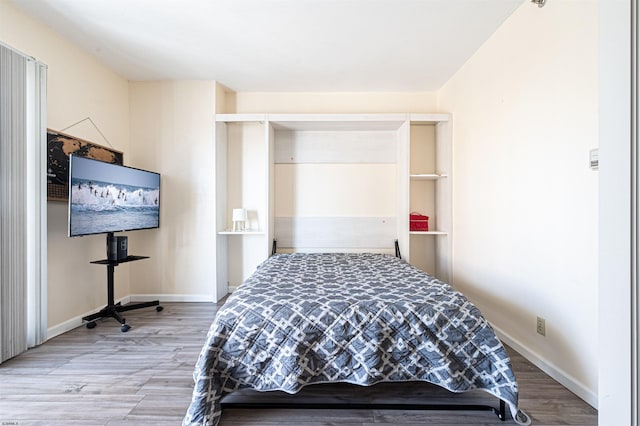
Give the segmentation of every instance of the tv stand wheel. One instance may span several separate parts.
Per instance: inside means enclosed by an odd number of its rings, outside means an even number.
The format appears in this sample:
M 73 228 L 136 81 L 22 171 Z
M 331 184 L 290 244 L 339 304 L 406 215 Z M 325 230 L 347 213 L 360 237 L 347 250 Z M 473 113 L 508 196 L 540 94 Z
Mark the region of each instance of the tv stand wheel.
M 156 306 L 156 310 L 157 312 L 161 312 L 164 308 L 161 306 Z
M 126 332 L 132 327 L 127 324 L 122 324 L 121 327 L 121 332 Z
M 97 324 L 96 323 L 95 321 L 89 321 L 91 322 L 87 322 L 86 327 L 87 329 L 91 329 L 95 328 Z

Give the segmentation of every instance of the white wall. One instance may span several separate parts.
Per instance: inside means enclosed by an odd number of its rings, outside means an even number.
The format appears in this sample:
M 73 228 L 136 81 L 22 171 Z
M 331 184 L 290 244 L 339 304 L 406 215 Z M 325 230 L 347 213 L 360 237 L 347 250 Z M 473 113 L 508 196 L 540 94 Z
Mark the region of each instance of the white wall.
M 131 271 L 131 293 L 136 298 L 147 298 L 152 295 L 162 295 L 164 301 L 215 300 L 215 256 L 213 126 L 216 97 L 216 84 L 212 81 L 155 81 L 155 82 L 130 82 L 131 144 L 128 157 L 140 167 L 161 173 L 161 224 L 159 230 L 137 231 L 130 234 L 129 252 L 151 256 L 148 260 L 138 262 L 141 267 Z
M 6 1 L 0 1 L 0 40 L 48 65 L 47 86 L 47 127 L 60 130 L 87 117 L 91 118 L 114 148 L 125 152 L 125 164 L 132 164 L 128 155 L 129 147 L 129 121 L 128 82 L 64 39 L 45 26 L 25 15 Z M 106 252 L 104 236 L 91 236 L 71 239 L 67 237 L 67 204 L 60 202 L 48 202 L 48 329 L 55 334 L 58 326 L 68 327 L 62 323 L 79 324 L 82 316 L 100 308 L 106 304 L 106 267 L 90 265 L 89 261 L 105 258 Z M 103 145 L 109 145 L 88 121 L 80 125 L 67 129 L 66 133 Z M 116 299 L 129 294 L 129 265 L 124 265 L 116 270 Z
M 250 92 L 228 93 L 224 106 L 219 106 L 225 110 L 218 112 L 237 113 L 406 113 L 410 112 L 419 113 L 430 113 L 435 111 L 437 104 L 437 97 L 435 92 L 408 93 L 366 93 L 362 92 L 346 93 L 325 93 L 303 92 L 298 93 Z
M 510 343 L 591 404 L 597 405 L 598 363 L 598 174 L 588 168 L 589 149 L 598 147 L 598 9 L 596 0 L 555 0 L 540 8 L 524 3 L 440 91 L 440 110 L 453 113 L 454 161 L 454 285 L 473 300 Z M 536 315 L 546 319 L 546 337 L 536 334 Z

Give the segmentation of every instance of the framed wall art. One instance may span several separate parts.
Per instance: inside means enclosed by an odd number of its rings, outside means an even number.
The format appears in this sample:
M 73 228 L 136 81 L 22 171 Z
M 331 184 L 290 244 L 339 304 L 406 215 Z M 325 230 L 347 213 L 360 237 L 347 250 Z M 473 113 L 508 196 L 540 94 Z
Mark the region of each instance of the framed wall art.
M 47 166 L 47 199 L 50 201 L 68 201 L 68 179 L 69 155 L 72 154 L 115 164 L 123 165 L 123 153 L 119 151 L 51 129 L 47 129 L 47 149 L 48 153 Z

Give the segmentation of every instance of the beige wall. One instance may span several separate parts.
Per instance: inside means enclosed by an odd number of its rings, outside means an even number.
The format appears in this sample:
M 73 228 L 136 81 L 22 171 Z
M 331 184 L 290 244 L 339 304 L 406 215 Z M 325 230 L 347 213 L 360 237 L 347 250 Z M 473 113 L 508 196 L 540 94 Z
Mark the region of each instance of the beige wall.
M 140 167 L 162 173 L 160 230 L 130 232 L 130 251 L 151 256 L 143 262 L 145 267 L 131 271 L 131 294 L 145 299 L 150 295 L 160 295 L 165 300 L 215 300 L 215 256 L 213 124 L 216 96 L 216 84 L 212 81 L 158 81 L 154 82 L 130 82 L 131 144 L 129 157 Z
M 26 16 L 5 0 L 0 0 L 0 40 L 48 65 L 47 80 L 47 127 L 60 130 L 87 117 L 91 118 L 114 148 L 125 152 L 125 164 L 132 164 L 128 155 L 129 147 L 129 119 L 128 82 L 114 73 L 43 25 Z M 50 329 L 75 318 L 75 323 L 79 323 L 80 317 L 102 307 L 106 301 L 106 270 L 103 266 L 89 265 L 89 261 L 105 258 L 106 252 L 104 235 L 75 238 L 67 238 L 67 205 L 61 202 L 48 202 L 48 324 Z M 69 129 L 67 133 L 104 145 L 109 145 L 90 122 L 85 122 Z M 129 266 L 125 265 L 116 271 L 116 298 L 129 295 Z
M 598 147 L 598 13 L 596 1 L 565 0 L 549 2 L 542 10 L 524 3 L 450 81 L 440 92 L 440 109 L 452 112 L 454 125 L 454 285 L 472 299 L 513 345 L 593 405 L 597 404 L 598 372 L 598 213 L 598 173 L 588 169 L 589 150 Z M 536 315 L 546 319 L 546 338 L 536 334 Z
M 88 121 L 65 131 L 70 134 L 123 151 L 126 165 L 157 171 L 162 174 L 161 229 L 127 233 L 130 253 L 148 255 L 150 259 L 120 266 L 115 270 L 116 299 L 130 296 L 136 300 L 162 295 L 164 300 L 213 300 L 215 293 L 212 242 L 213 193 L 212 142 L 213 120 L 216 93 L 224 103 L 223 89 L 216 92 L 215 82 L 171 82 L 131 83 L 114 73 L 46 27 L 28 17 L 5 0 L 0 0 L 0 40 L 21 51 L 35 57 L 48 65 L 48 128 L 59 130 L 87 117 L 91 118 L 108 140 L 104 139 L 92 124 Z M 80 324 L 81 317 L 102 307 L 106 301 L 106 268 L 92 265 L 88 261 L 105 258 L 105 235 L 67 238 L 67 205 L 61 202 L 48 202 L 48 323 L 51 336 Z
M 437 102 L 436 92 L 404 93 L 316 93 L 312 92 L 302 93 L 244 92 L 228 94 L 224 103 L 218 112 L 233 113 L 409 113 L 431 113 L 436 112 Z

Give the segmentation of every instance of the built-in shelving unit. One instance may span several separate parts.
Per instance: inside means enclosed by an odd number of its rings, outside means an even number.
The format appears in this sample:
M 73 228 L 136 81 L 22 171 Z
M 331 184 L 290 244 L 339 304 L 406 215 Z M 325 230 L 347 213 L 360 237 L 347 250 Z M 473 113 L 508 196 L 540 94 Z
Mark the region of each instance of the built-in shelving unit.
M 451 281 L 451 233 L 452 229 L 451 190 L 451 151 L 450 120 L 435 120 L 424 115 L 412 115 L 409 126 L 409 195 L 409 210 L 429 216 L 429 231 L 409 231 L 409 258 L 411 263 L 445 281 Z
M 403 258 L 445 281 L 450 280 L 451 239 L 451 146 L 449 114 L 219 114 L 215 116 L 216 190 L 216 256 L 218 294 L 226 294 L 228 287 L 237 287 L 271 252 L 273 239 L 278 238 L 278 246 L 319 250 L 324 247 L 353 252 L 369 248 L 376 250 L 388 241 L 389 252 L 393 254 L 393 239 L 397 238 Z M 231 212 L 235 207 L 248 210 L 251 231 L 232 232 Z M 409 232 L 409 214 L 413 210 L 430 216 L 428 232 Z

